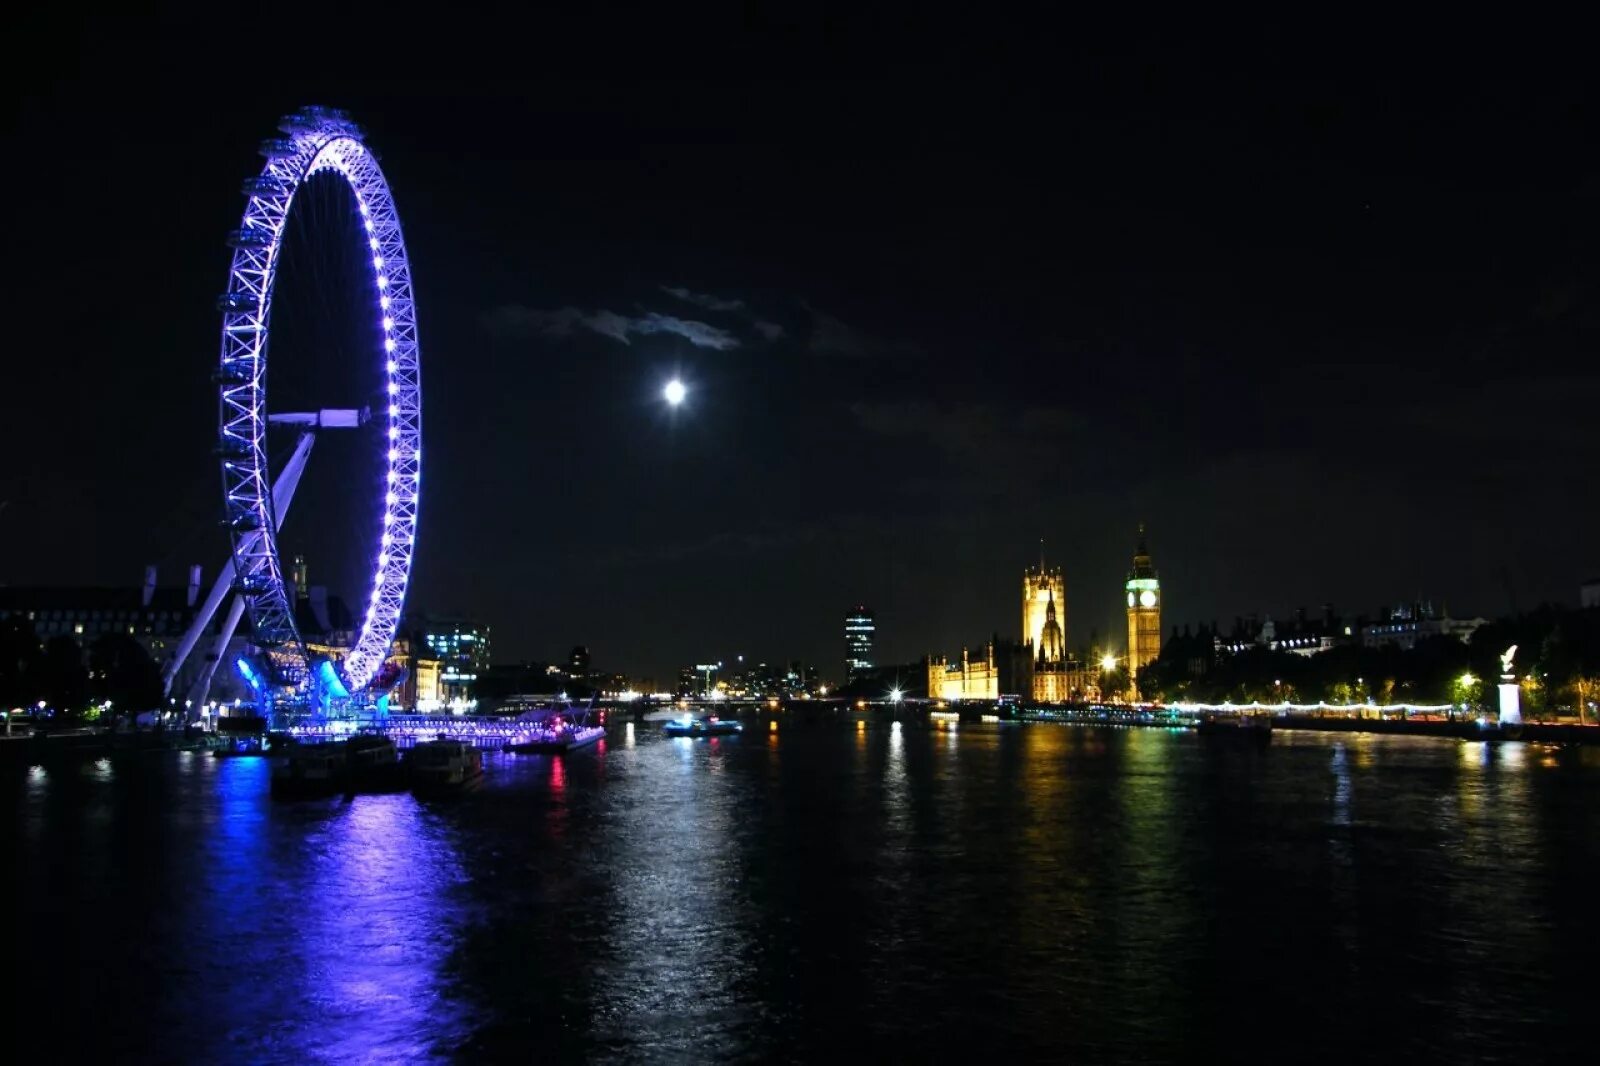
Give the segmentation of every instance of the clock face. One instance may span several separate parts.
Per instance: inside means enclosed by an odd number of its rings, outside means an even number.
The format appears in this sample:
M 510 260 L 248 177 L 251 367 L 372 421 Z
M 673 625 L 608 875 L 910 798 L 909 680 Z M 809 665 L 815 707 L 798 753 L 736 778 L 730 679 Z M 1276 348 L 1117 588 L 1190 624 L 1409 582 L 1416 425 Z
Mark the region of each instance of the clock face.
M 1141 605 L 1147 608 L 1155 606 L 1157 599 L 1156 593 L 1151 590 L 1145 590 L 1140 593 L 1139 600 Z
M 1127 594 L 1127 603 L 1130 608 L 1134 606 L 1135 602 L 1135 595 L 1131 590 Z

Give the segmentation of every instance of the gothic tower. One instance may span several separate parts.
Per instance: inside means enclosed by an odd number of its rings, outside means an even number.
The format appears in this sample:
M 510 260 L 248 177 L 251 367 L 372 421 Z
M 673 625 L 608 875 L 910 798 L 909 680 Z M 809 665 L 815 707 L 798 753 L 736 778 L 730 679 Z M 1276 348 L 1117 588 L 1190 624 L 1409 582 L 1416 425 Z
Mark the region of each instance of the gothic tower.
M 1032 696 L 1035 701 L 1055 703 L 1065 700 L 1068 696 L 1067 673 L 1067 658 L 1064 631 L 1057 621 L 1053 592 L 1046 602 L 1046 617 L 1035 653 L 1033 668 Z
M 1146 544 L 1144 525 L 1139 525 L 1139 540 L 1125 587 L 1126 593 L 1128 632 L 1128 667 L 1130 675 L 1136 680 L 1138 672 L 1159 656 L 1161 641 L 1161 602 L 1160 583 Z
M 1031 657 L 1036 657 L 1040 648 L 1048 607 L 1052 601 L 1057 604 L 1059 623 L 1064 637 L 1066 630 L 1066 605 L 1063 576 L 1060 567 L 1046 569 L 1041 549 L 1040 567 L 1025 570 L 1023 583 L 1022 624 L 1021 638 Z

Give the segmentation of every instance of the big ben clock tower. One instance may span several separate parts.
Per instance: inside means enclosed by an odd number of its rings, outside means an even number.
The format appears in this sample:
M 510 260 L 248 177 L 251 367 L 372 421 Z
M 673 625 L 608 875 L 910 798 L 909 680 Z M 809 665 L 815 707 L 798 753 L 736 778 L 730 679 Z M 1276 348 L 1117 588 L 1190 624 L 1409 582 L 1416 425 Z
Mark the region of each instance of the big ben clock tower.
M 1128 630 L 1128 667 L 1130 676 L 1136 679 L 1138 672 L 1159 656 L 1161 640 L 1161 596 L 1159 579 L 1151 561 L 1145 538 L 1144 525 L 1139 526 L 1139 541 L 1126 584 L 1126 595 Z

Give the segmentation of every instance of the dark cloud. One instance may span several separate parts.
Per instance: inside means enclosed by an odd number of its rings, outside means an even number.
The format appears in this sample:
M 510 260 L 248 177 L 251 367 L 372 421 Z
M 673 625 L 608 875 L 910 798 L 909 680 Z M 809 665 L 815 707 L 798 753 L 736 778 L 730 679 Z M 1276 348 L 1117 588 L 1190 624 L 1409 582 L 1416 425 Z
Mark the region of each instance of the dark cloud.
M 812 318 L 808 349 L 813 354 L 826 357 L 869 360 L 874 359 L 913 359 L 923 357 L 924 351 L 914 342 L 901 339 L 886 339 L 874 336 L 808 304 L 801 304 Z
M 722 312 L 740 311 L 744 309 L 744 302 L 737 299 L 725 299 L 713 295 L 694 292 L 684 288 L 662 285 L 660 290 L 680 300 L 708 310 Z
M 741 347 L 740 339 L 728 330 L 695 320 L 685 319 L 652 311 L 633 318 L 603 309 L 589 314 L 570 306 L 557 309 L 539 309 L 507 304 L 495 309 L 485 316 L 485 325 L 494 333 L 504 336 L 572 337 L 578 326 L 628 345 L 632 336 L 669 333 L 680 336 L 698 347 L 722 351 Z
M 741 343 L 737 337 L 727 330 L 698 321 L 681 319 L 671 316 L 650 312 L 640 319 L 630 320 L 629 331 L 643 334 L 658 333 L 672 333 L 683 337 L 699 347 L 721 350 L 729 350 L 739 347 Z
M 552 310 L 536 309 L 513 305 L 508 305 L 494 309 L 484 317 L 486 327 L 495 334 L 509 336 L 531 336 L 568 337 L 573 335 L 576 326 L 585 322 L 585 315 L 575 307 L 566 307 Z
M 748 321 L 752 329 L 767 343 L 774 343 L 786 336 L 787 330 L 780 324 L 757 316 L 743 300 L 716 296 L 712 294 L 700 293 L 681 287 L 662 285 L 659 289 L 675 298 L 713 312 L 736 313 Z

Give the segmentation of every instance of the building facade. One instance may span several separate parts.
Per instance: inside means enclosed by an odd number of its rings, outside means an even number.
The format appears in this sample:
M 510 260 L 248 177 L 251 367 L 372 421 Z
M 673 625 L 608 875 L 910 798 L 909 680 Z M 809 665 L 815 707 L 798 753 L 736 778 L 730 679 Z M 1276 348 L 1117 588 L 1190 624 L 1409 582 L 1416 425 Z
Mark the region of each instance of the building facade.
M 1143 525 L 1139 529 L 1139 540 L 1125 586 L 1128 631 L 1127 662 L 1129 676 L 1134 679 L 1135 694 L 1138 671 L 1159 657 L 1162 637 L 1161 622 L 1161 592 L 1159 578 L 1148 549 Z
M 1060 567 L 1047 568 L 1041 559 L 1040 567 L 1024 570 L 1022 600 L 1022 642 L 1036 655 L 1040 647 L 1048 613 L 1054 604 L 1055 618 L 1064 636 L 1067 629 L 1066 602 L 1063 573 Z
M 942 656 L 929 656 L 927 669 L 927 692 L 930 699 L 954 702 L 966 700 L 995 701 L 1000 696 L 999 673 L 996 664 L 994 647 L 992 643 L 985 645 L 983 660 L 971 660 L 967 647 L 963 647 L 959 663 L 949 662 Z
M 1047 601 L 1045 621 L 1042 627 L 1040 639 L 1036 647 L 1033 663 L 1032 696 L 1036 702 L 1062 702 L 1072 697 L 1064 629 L 1057 620 L 1056 604 L 1052 590 Z
M 1449 617 L 1448 613 L 1436 614 L 1431 602 L 1417 602 L 1383 610 L 1380 622 L 1361 626 L 1361 642 L 1364 647 L 1373 648 L 1392 645 L 1405 650 L 1412 650 L 1419 641 L 1435 637 L 1450 637 L 1466 643 L 1477 629 L 1488 623 L 1485 618 L 1457 619 Z
M 1047 567 L 1041 555 L 1040 566 L 1024 571 L 1022 595 L 1022 645 L 1026 680 L 1021 690 L 1035 702 L 1056 702 L 1074 698 L 1073 672 L 1076 666 L 1067 651 L 1067 608 L 1063 570 L 1059 567 Z
M 143 586 L 103 587 L 0 587 L 0 624 L 32 631 L 41 648 L 55 637 L 75 641 L 86 664 L 102 638 L 129 638 L 141 646 L 157 669 L 169 669 L 183 638 L 195 618 L 202 589 L 200 567 L 189 567 L 186 587 L 158 586 L 155 567 L 147 568 Z M 247 636 L 236 635 L 218 655 L 218 619 L 214 618 L 174 678 L 168 695 L 169 707 L 181 707 L 195 714 L 209 702 L 229 703 L 254 697 L 232 665 L 247 643 Z
M 874 661 L 875 620 L 873 611 L 864 605 L 858 605 L 847 614 L 844 623 L 844 634 L 846 647 L 845 664 L 847 681 L 872 670 Z
M 458 618 L 429 618 L 421 626 L 422 643 L 439 663 L 439 699 L 446 703 L 456 700 L 470 701 L 475 698 L 474 687 L 479 678 L 491 666 L 491 634 L 489 626 Z
M 1214 644 L 1217 654 L 1235 655 L 1258 649 L 1284 652 L 1302 657 L 1311 657 L 1352 642 L 1356 635 L 1353 627 L 1335 614 L 1332 604 L 1323 604 L 1321 618 L 1309 616 L 1304 607 L 1296 609 L 1291 617 L 1281 623 L 1268 615 L 1263 622 L 1255 615 L 1236 617 L 1232 631 L 1226 635 L 1216 632 Z

